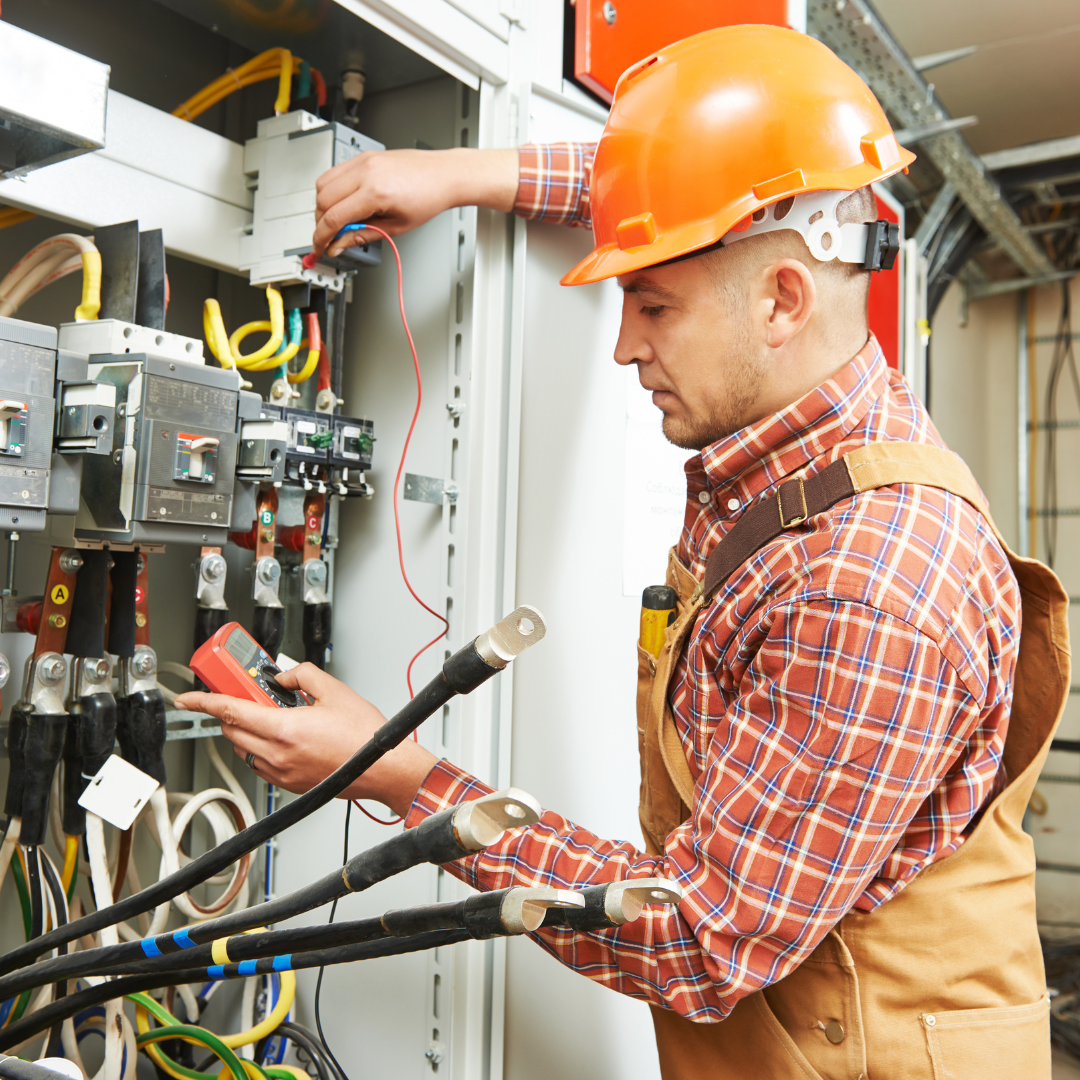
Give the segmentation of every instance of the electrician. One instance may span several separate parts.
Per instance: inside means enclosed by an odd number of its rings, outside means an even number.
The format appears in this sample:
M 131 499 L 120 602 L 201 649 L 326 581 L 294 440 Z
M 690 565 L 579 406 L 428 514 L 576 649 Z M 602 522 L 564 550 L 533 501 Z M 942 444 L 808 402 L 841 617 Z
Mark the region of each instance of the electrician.
M 665 436 L 687 450 L 687 515 L 666 579 L 679 595 L 678 614 L 658 659 L 639 649 L 638 727 L 646 851 L 598 837 L 555 813 L 450 869 L 479 890 L 522 884 L 574 885 L 638 876 L 672 877 L 687 890 L 679 909 L 652 909 L 634 924 L 592 935 L 543 930 L 534 937 L 565 964 L 651 1005 L 664 1078 L 1049 1078 L 1049 1006 L 1034 913 L 1034 856 L 1020 821 L 1068 688 L 1066 598 L 1049 570 L 1007 554 L 967 467 L 945 449 L 927 413 L 900 375 L 889 369 L 866 321 L 870 272 L 892 256 L 869 186 L 911 163 L 867 86 L 819 42 L 782 28 L 741 26 L 713 30 L 668 47 L 624 74 L 598 147 L 568 144 L 507 150 L 397 151 L 357 156 L 319 179 L 316 251 L 363 241 L 363 232 L 334 240 L 344 223 L 369 220 L 398 233 L 465 203 L 593 228 L 596 248 L 563 279 L 568 285 L 616 276 L 625 297 L 615 362 L 634 365 L 662 414 Z M 310 715 L 189 693 L 183 703 L 221 717 L 223 730 L 266 780 L 300 792 L 322 779 L 383 720 L 374 707 L 310 664 L 280 677 L 316 700 Z M 348 791 L 384 802 L 413 826 L 431 813 L 489 791 L 485 784 L 413 743 L 402 743 Z

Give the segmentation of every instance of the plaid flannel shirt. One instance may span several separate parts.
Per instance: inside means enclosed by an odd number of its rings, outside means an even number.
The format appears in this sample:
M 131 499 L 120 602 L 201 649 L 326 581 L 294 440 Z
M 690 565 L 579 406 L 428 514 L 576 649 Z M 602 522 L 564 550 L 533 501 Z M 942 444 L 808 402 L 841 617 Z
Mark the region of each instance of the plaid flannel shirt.
M 920 870 L 957 850 L 981 808 L 1004 786 L 1000 766 L 1019 640 L 1019 593 L 1008 563 L 987 522 L 964 501 L 938 488 L 899 485 L 862 494 L 769 543 L 734 574 L 700 615 L 668 690 L 676 727 L 697 783 L 690 819 L 669 836 L 662 856 L 649 856 L 628 843 L 605 840 L 548 809 L 537 825 L 507 834 L 497 845 L 450 868 L 478 890 L 544 884 L 570 888 L 622 879 L 661 876 L 677 880 L 687 892 L 678 908 L 647 908 L 635 923 L 586 935 L 552 928 L 532 936 L 558 959 L 597 982 L 700 1021 L 719 1021 L 746 995 L 778 980 L 795 968 L 849 910 L 871 911 L 901 890 Z M 750 502 L 774 495 L 779 482 L 793 475 L 812 475 L 859 445 L 888 439 L 942 444 L 925 410 L 871 340 L 838 374 L 789 407 L 709 446 L 686 463 L 687 503 L 678 556 L 700 578 L 708 555 Z M 446 761 L 437 764 L 416 796 L 405 826 L 492 789 Z
M 589 201 L 589 184 L 596 144 L 566 142 L 551 144 L 527 144 L 519 147 L 519 186 L 513 213 L 525 218 L 553 224 L 591 227 L 591 213 Z

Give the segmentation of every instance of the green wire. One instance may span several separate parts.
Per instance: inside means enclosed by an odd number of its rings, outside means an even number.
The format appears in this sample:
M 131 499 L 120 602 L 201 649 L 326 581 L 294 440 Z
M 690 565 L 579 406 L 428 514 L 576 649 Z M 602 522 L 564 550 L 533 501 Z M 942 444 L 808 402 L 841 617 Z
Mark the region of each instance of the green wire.
M 29 941 L 32 925 L 32 915 L 28 887 L 17 852 L 14 852 L 11 861 L 11 869 L 21 904 L 23 916 L 25 937 Z M 5 1027 L 21 1018 L 29 1003 L 32 992 L 28 990 L 21 994 L 9 1015 Z
M 166 1039 L 183 1036 L 196 1040 L 217 1055 L 236 1080 L 247 1080 L 247 1073 L 238 1056 L 215 1035 L 202 1027 L 179 1023 L 174 1016 L 146 993 L 129 994 L 128 999 L 145 1007 L 164 1026 L 138 1035 L 136 1041 L 139 1048 Z M 218 1075 L 187 1068 L 169 1057 L 159 1047 L 158 1052 L 176 1071 L 191 1080 L 217 1080 Z M 290 1073 L 286 1078 L 281 1070 L 275 1080 L 294 1080 Z M 266 1070 L 260 1070 L 266 1076 Z
M 17 851 L 11 859 L 11 868 L 21 904 L 23 917 L 25 938 L 29 942 L 32 928 L 32 910 L 28 887 Z
M 214 1035 L 205 1029 L 194 1025 L 177 1024 L 154 1029 L 137 1036 L 136 1041 L 139 1048 L 167 1039 L 181 1037 L 191 1039 L 205 1046 L 218 1056 L 232 1074 L 234 1080 L 247 1080 L 247 1072 L 237 1055 Z M 217 1074 L 203 1072 L 188 1068 L 168 1058 L 159 1048 L 158 1052 L 180 1073 L 191 1080 L 216 1080 Z

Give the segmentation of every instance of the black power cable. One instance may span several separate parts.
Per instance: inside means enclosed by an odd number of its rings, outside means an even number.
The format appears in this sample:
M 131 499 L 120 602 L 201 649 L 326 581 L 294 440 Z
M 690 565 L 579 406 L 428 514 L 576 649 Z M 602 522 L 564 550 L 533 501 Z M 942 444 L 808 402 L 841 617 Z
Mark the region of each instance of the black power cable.
M 310 790 L 153 885 L 132 896 L 36 938 L 0 957 L 0 975 L 9 973 L 59 945 L 146 912 L 207 880 L 339 795 L 379 759 L 407 738 L 421 723 L 457 694 L 467 694 L 484 683 L 506 664 L 494 659 L 489 663 L 476 649 L 484 634 L 448 658 L 437 676 L 398 712 L 375 732 L 374 736 L 333 773 Z M 485 651 L 495 655 L 485 641 Z
M 42 1007 L 0 1030 L 0 1053 L 86 1009 L 131 994 L 174 985 L 204 981 L 208 975 L 205 967 L 195 967 L 133 976 L 107 981 Z M 426 950 L 468 940 L 472 937 L 467 929 L 437 931 L 404 938 L 394 938 L 292 954 L 290 966 L 291 970 L 304 970 L 328 965 L 353 962 Z M 242 973 L 235 964 L 227 966 L 223 978 L 246 978 L 250 973 L 246 968 Z M 256 970 L 255 974 L 271 973 L 273 960 L 262 961 L 267 971 Z
M 325 970 L 325 966 L 319 968 L 314 999 L 314 1011 L 316 1026 L 321 1043 L 327 1055 L 339 1074 L 342 1080 L 349 1080 L 348 1076 L 329 1046 L 323 1030 L 320 1007 L 321 992 Z M 349 859 L 349 834 L 352 805 L 351 801 L 347 801 L 344 828 L 343 853 L 342 866 L 347 866 Z M 335 899 L 332 904 L 327 925 L 333 924 L 339 899 Z
M 212 962 L 212 942 L 224 936 L 237 960 L 286 952 L 297 945 L 320 946 L 332 943 L 317 937 L 326 933 L 326 926 L 306 927 L 247 935 L 234 939 L 228 935 L 282 921 L 352 892 L 357 892 L 425 861 L 441 865 L 472 853 L 459 841 L 456 824 L 459 807 L 435 815 L 349 860 L 345 868 L 289 895 L 192 927 L 186 931 L 165 933 L 151 939 L 92 949 L 43 960 L 0 978 L 0 1001 L 49 982 L 95 974 L 132 974 Z M 383 936 L 380 920 L 369 920 L 374 936 Z M 272 940 L 276 942 L 258 953 L 259 943 Z

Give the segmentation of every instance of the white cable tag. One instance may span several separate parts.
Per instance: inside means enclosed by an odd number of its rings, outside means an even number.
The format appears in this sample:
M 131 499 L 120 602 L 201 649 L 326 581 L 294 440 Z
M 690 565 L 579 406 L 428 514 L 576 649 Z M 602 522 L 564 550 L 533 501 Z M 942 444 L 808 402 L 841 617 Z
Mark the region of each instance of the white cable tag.
M 299 662 L 294 660 L 283 653 L 279 653 L 275 663 L 281 671 L 286 671 L 299 666 Z
M 112 755 L 90 781 L 78 802 L 80 806 L 121 830 L 129 829 L 139 813 L 159 786 L 158 782 L 117 755 Z

